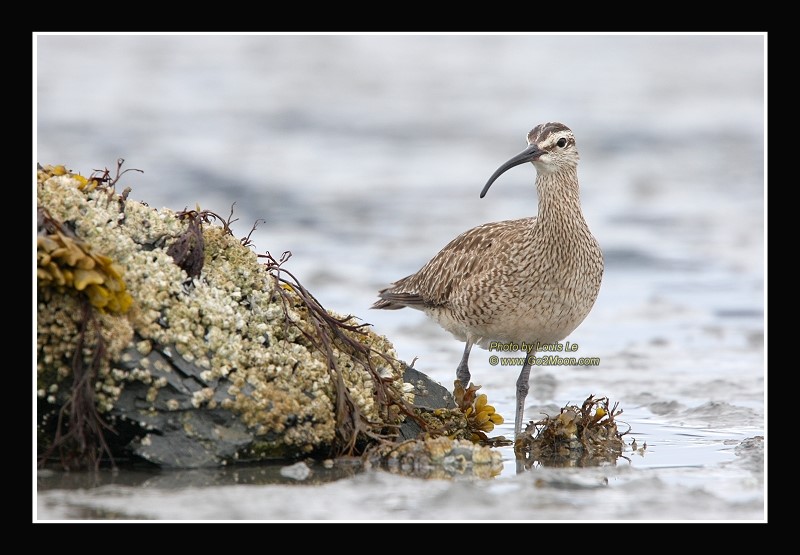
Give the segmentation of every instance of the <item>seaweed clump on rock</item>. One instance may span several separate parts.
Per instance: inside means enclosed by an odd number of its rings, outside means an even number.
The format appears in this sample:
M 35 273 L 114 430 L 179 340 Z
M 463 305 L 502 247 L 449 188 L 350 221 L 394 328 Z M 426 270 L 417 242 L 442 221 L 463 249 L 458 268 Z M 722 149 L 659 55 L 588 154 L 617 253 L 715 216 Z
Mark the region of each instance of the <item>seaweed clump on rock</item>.
M 619 433 L 616 417 L 622 413 L 617 404 L 610 408 L 608 398 L 604 397 L 596 398 L 591 394 L 580 406 L 570 405 L 563 407 L 557 416 L 547 416 L 536 422 L 531 422 L 515 441 L 514 448 L 517 461 L 525 468 L 530 468 L 536 464 L 555 467 L 592 466 L 615 463 L 625 447 L 622 437 L 630 431 Z
M 247 237 L 239 240 L 231 234 L 230 221 L 206 210 L 175 212 L 128 199 L 129 190 L 118 193 L 114 187 L 122 174 L 86 178 L 57 165 L 38 169 L 37 200 L 39 219 L 37 242 L 37 342 L 38 448 L 41 461 L 57 460 L 67 467 L 96 466 L 103 460 L 139 459 L 164 467 L 216 466 L 230 463 L 359 453 L 367 444 L 397 436 L 400 423 L 412 417 L 413 387 L 404 382 L 405 365 L 396 360 L 392 343 L 352 317 L 327 312 L 284 266 L 285 260 L 254 253 Z

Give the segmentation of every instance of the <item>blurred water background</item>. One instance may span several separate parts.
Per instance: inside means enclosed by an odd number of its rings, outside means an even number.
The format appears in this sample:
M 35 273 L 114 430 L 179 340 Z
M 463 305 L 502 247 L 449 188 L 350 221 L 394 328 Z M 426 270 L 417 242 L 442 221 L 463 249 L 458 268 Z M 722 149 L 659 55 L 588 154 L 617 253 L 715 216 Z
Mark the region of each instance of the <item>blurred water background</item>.
M 765 35 L 393 35 L 119 36 L 41 35 L 36 37 L 36 162 L 64 165 L 85 175 L 125 158 L 125 167 L 143 169 L 120 182 L 133 188 L 129 198 L 177 210 L 197 205 L 226 216 L 235 201 L 235 235 L 244 236 L 262 218 L 252 236 L 257 252 L 294 253 L 286 265 L 327 309 L 358 316 L 394 342 L 399 356 L 450 388 L 464 346 L 416 311 L 369 311 L 378 289 L 417 270 L 454 236 L 480 223 L 536 214 L 535 170 L 527 164 L 507 172 L 481 200 L 480 188 L 499 165 L 524 148 L 526 133 L 539 122 L 560 121 L 573 128 L 581 155 L 579 170 L 584 215 L 605 253 L 606 271 L 598 302 L 587 320 L 567 339 L 580 345 L 578 356 L 601 358 L 600 367 L 539 367 L 533 370 L 526 417 L 582 400 L 591 392 L 619 401 L 634 438 L 648 449 L 610 467 L 587 469 L 539 469 L 516 475 L 512 449 L 504 448 L 505 469 L 492 480 L 425 481 L 376 471 L 289 484 L 268 468 L 152 474 L 122 470 L 97 477 L 33 471 L 36 519 L 90 518 L 360 520 L 761 520 L 766 518 L 764 447 L 765 426 Z M 487 352 L 477 348 L 470 359 L 473 378 L 508 421 L 495 432 L 512 436 L 516 369 L 490 366 Z

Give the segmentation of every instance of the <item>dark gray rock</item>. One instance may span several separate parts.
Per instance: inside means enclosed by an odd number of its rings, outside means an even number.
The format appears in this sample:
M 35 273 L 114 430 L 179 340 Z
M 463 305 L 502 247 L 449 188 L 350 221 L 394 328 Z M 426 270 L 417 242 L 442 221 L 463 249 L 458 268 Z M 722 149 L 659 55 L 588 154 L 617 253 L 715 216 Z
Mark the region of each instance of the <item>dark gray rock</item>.
M 424 410 L 433 410 L 441 408 L 455 408 L 456 404 L 450 391 L 439 383 L 432 380 L 426 375 L 407 365 L 404 372 L 404 382 L 412 384 L 414 388 L 414 405 Z M 401 440 L 416 439 L 422 431 L 418 423 L 407 418 L 400 427 L 399 431 Z

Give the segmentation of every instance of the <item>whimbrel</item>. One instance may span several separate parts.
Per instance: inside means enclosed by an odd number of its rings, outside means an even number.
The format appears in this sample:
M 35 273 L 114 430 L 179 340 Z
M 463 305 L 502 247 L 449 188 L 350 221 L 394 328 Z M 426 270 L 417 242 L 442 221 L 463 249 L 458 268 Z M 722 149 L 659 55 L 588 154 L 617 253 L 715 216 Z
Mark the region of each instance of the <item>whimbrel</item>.
M 388 309 L 413 308 L 421 310 L 458 339 L 466 342 L 462 359 L 456 371 L 457 378 L 466 388 L 470 379 L 468 360 L 473 344 L 488 349 L 490 342 L 525 344 L 553 344 L 566 338 L 588 315 L 598 295 L 604 267 L 602 252 L 586 224 L 580 205 L 577 166 L 579 157 L 572 131 L 561 123 L 550 122 L 536 126 L 527 136 L 528 147 L 499 167 L 489 179 L 480 194 L 482 199 L 494 181 L 510 168 L 531 161 L 537 171 L 538 215 L 534 217 L 489 223 L 470 229 L 454 239 L 418 271 L 379 291 L 379 299 L 371 308 Z M 529 388 L 531 358 L 536 352 L 532 350 L 526 357 L 516 384 L 515 437 L 521 432 L 524 404 Z

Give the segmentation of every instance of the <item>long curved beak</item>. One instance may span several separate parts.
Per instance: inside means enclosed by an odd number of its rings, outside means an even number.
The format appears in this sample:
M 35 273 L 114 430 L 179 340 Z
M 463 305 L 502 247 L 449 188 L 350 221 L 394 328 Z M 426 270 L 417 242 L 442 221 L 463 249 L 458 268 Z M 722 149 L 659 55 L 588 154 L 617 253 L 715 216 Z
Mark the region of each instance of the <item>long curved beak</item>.
M 535 144 L 531 144 L 523 151 L 506 162 L 497 169 L 487 182 L 480 194 L 480 198 L 484 197 L 493 183 L 498 177 L 511 168 L 527 162 L 532 162 L 538 159 L 543 153 Z

